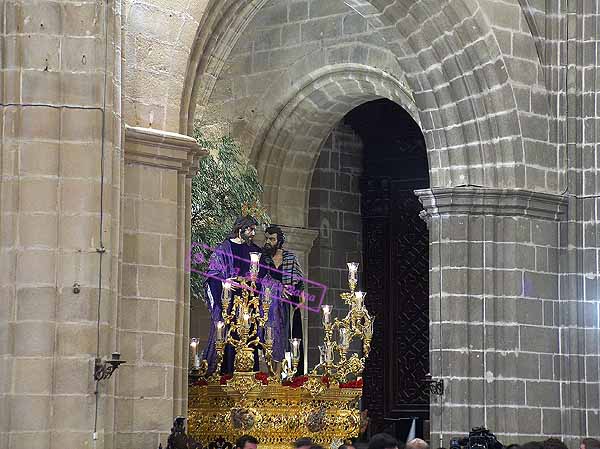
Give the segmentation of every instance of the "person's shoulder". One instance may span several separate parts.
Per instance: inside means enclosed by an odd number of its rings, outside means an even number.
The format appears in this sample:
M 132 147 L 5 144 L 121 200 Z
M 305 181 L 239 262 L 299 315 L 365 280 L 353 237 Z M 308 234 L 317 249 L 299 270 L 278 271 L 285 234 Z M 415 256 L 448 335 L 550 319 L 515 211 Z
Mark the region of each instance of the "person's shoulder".
M 286 259 L 296 259 L 296 257 L 295 253 L 289 250 L 284 249 L 283 252 L 283 257 Z

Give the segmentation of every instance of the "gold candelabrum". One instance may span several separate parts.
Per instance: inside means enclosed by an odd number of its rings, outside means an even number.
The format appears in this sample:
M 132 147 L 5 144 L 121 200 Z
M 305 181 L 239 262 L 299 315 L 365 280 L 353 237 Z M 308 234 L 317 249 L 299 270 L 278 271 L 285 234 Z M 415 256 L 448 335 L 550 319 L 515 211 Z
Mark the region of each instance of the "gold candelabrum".
M 300 353 L 300 339 L 290 339 L 291 358 L 282 360 L 280 370 L 273 359 L 273 338 L 272 325 L 269 321 L 269 309 L 272 303 L 272 289 L 265 285 L 260 293 L 257 288 L 258 264 L 259 254 L 254 252 L 251 256 L 250 274 L 248 278 L 233 278 L 223 282 L 221 319 L 216 325 L 216 340 L 217 362 L 215 371 L 209 374 L 207 360 L 199 361 L 196 348 L 199 341 L 192 339 L 189 399 L 189 432 L 197 441 L 206 444 L 222 439 L 232 442 L 243 433 L 251 433 L 261 441 L 261 448 L 280 448 L 286 446 L 299 437 L 310 436 L 315 442 L 325 445 L 336 444 L 359 433 L 360 423 L 359 400 L 362 394 L 362 373 L 369 353 L 373 330 L 373 320 L 364 305 L 365 293 L 356 290 L 358 263 L 348 263 L 350 291 L 340 295 L 349 309 L 345 318 L 332 320 L 332 306 L 326 305 L 321 306 L 324 340 L 320 346 L 321 360 L 308 376 L 296 376 Z M 235 350 L 234 369 L 232 374 L 221 376 L 220 372 L 227 344 Z M 267 373 L 254 372 L 254 355 L 257 349 L 267 368 Z M 358 339 L 362 342 L 362 355 L 348 354 L 352 341 Z

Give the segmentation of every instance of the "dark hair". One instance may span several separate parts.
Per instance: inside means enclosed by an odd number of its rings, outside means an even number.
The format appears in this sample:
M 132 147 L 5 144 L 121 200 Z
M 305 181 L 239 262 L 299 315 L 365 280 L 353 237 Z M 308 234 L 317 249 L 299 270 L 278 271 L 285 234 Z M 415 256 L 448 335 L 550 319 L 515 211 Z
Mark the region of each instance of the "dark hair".
M 242 435 L 236 442 L 236 448 L 243 449 L 247 442 L 248 443 L 255 444 L 259 444 L 259 441 L 254 437 L 250 435 Z
M 538 441 L 532 441 L 520 445 L 520 448 L 523 449 L 543 449 L 544 447 L 543 443 Z
M 244 230 L 252 226 L 258 226 L 258 221 L 253 217 L 249 215 L 245 216 L 241 216 L 236 219 L 233 225 L 231 234 L 231 238 L 239 238 L 239 232 Z
M 285 242 L 286 237 L 283 231 L 279 226 L 275 225 L 270 225 L 265 229 L 265 233 L 268 234 L 277 234 L 277 244 L 278 248 L 281 248 Z
M 585 447 L 587 449 L 600 449 L 600 440 L 593 438 L 583 438 L 581 442 Z
M 390 435 L 386 433 L 378 433 L 371 438 L 369 442 L 368 449 L 385 449 L 398 447 L 398 443 L 396 439 Z
M 299 448 L 305 446 L 312 446 L 313 444 L 313 440 L 310 438 L 306 437 L 302 437 L 295 441 L 294 446 L 295 448 Z
M 313 445 L 308 449 L 324 449 L 323 446 L 317 445 Z
M 560 440 L 555 438 L 550 438 L 542 442 L 543 448 L 546 449 L 568 449 L 566 445 Z
M 505 449 L 521 449 L 521 446 L 518 444 L 511 444 L 507 446 L 506 445 Z

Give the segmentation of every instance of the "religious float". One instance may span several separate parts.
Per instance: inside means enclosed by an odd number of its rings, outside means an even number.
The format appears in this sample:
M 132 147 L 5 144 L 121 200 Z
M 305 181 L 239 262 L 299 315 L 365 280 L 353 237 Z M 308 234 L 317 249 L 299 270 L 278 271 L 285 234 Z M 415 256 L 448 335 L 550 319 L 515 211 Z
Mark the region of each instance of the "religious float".
M 261 449 L 287 448 L 299 437 L 311 437 L 315 443 L 328 447 L 358 435 L 361 424 L 359 401 L 362 395 L 362 373 L 369 353 L 373 329 L 373 321 L 364 304 L 364 292 L 356 291 L 358 263 L 349 263 L 349 291 L 340 295 L 349 310 L 343 319 L 333 318 L 331 305 L 320 305 L 324 336 L 320 347 L 320 363 L 306 376 L 296 375 L 300 354 L 300 340 L 291 339 L 291 357 L 282 361 L 279 370 L 272 359 L 273 336 L 267 313 L 272 301 L 270 289 L 266 288 L 259 293 L 256 286 L 257 261 L 251 265 L 250 279 L 238 278 L 223 285 L 222 318 L 217 327 L 217 368 L 213 374 L 208 374 L 208 365 L 205 360 L 193 367 L 190 373 L 188 420 L 188 431 L 191 437 L 206 447 L 229 447 L 240 436 L 247 433 L 259 438 Z M 219 374 L 227 344 L 235 349 L 234 373 L 229 375 Z M 267 372 L 253 372 L 255 348 L 258 348 Z M 361 348 L 350 355 L 353 340 Z

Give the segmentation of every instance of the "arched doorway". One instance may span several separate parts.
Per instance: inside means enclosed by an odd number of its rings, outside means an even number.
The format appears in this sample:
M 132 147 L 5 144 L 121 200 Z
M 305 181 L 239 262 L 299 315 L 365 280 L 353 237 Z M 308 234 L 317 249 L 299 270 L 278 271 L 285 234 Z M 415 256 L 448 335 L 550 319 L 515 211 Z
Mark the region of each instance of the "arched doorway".
M 419 216 L 421 205 L 412 191 L 429 187 L 428 165 L 424 139 L 419 126 L 403 108 L 386 98 L 365 103 L 351 110 L 334 128 L 322 147 L 313 174 L 310 191 L 308 227 L 321 230 L 310 256 L 310 276 L 329 286 L 327 300 L 334 305 L 339 303 L 339 293 L 345 289 L 345 262 L 362 261 L 361 288 L 367 291 L 367 306 L 376 319 L 372 350 L 365 373 L 363 409 L 369 409 L 370 432 L 388 431 L 404 439 L 415 419 L 417 436 L 428 436 L 429 394 L 424 379 L 429 370 L 428 306 L 429 292 L 428 230 Z M 317 317 L 309 317 L 310 360 L 317 357 L 315 341 L 319 341 L 320 331 Z

